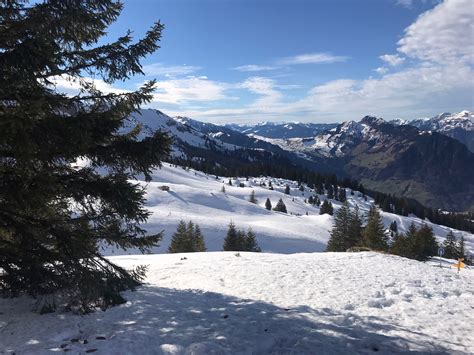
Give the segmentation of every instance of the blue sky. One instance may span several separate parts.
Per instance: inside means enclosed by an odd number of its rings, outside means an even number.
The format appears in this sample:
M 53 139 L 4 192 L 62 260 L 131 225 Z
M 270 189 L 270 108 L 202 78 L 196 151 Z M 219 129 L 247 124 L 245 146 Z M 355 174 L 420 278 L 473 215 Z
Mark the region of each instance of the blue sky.
M 468 0 L 315 0 L 202 0 L 198 1 L 170 0 L 127 0 L 121 18 L 110 28 L 108 40 L 120 35 L 130 28 L 140 37 L 154 21 L 159 20 L 166 25 L 159 51 L 143 60 L 145 75 L 124 83 L 114 83 L 114 88 L 130 90 L 151 77 L 158 80 L 157 91 L 151 106 L 171 115 L 184 115 L 201 120 L 219 123 L 254 123 L 260 121 L 289 121 L 330 122 L 359 119 L 368 113 L 390 119 L 400 117 L 409 119 L 424 116 L 432 116 L 443 111 L 456 111 L 473 108 L 474 1 Z

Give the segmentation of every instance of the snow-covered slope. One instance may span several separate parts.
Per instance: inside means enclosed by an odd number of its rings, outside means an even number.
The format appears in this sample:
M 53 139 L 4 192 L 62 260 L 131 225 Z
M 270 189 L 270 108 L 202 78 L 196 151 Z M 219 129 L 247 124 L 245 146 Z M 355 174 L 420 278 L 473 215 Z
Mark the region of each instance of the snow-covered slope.
M 154 172 L 153 181 L 147 184 L 147 207 L 152 213 L 145 227 L 151 232 L 158 232 L 164 230 L 164 238 L 160 247 L 153 251 L 159 253 L 165 252 L 178 223 L 181 219 L 198 223 L 203 232 L 208 250 L 213 251 L 222 250 L 223 241 L 230 221 L 234 222 L 238 228 L 246 229 L 250 227 L 256 232 L 259 245 L 266 252 L 289 253 L 324 251 L 333 222 L 333 217 L 326 215 L 319 215 L 319 207 L 307 204 L 304 200 L 315 193 L 306 187 L 304 192 L 299 191 L 296 182 L 281 179 L 261 177 L 251 178 L 247 181 L 243 178 L 232 179 L 232 186 L 228 186 L 228 178 L 215 176 L 192 170 L 187 171 L 181 167 L 174 167 L 166 163 L 162 168 Z M 415 217 L 405 217 L 389 213 L 381 212 L 387 229 L 391 221 L 396 221 L 400 232 L 405 231 L 412 221 L 419 226 L 423 221 Z M 367 212 L 372 202 L 370 198 L 366 202 L 357 191 L 353 196 L 347 189 L 348 202 L 351 207 L 358 205 L 362 213 Z M 273 207 L 281 197 L 287 206 L 288 214 L 266 210 L 264 206 L 267 197 L 271 200 Z M 435 234 L 441 241 L 451 228 L 428 223 L 433 227 Z M 457 236 L 463 235 L 469 248 L 474 251 L 474 234 L 454 230 Z M 258 204 L 248 202 L 252 190 L 254 189 Z M 291 194 L 286 196 L 283 192 L 287 183 L 291 189 Z M 168 186 L 171 191 L 163 191 L 158 187 Z M 340 202 L 333 201 L 335 209 L 339 208 Z M 273 192 L 268 187 L 270 180 L 274 188 Z M 226 193 L 220 191 L 223 185 Z M 243 183 L 245 187 L 239 187 L 239 183 Z M 105 251 L 111 255 L 112 250 Z M 267 186 L 259 186 L 263 182 Z M 320 196 L 322 201 L 326 196 Z
M 423 130 L 431 130 L 435 131 L 444 132 L 452 130 L 457 128 L 469 131 L 474 131 L 474 113 L 466 110 L 453 114 L 449 113 L 442 113 L 434 117 L 430 118 L 424 118 L 412 120 L 407 122 L 407 123 L 416 127 Z
M 454 269 L 378 253 L 321 253 L 285 255 L 273 254 L 217 252 L 205 253 L 112 257 L 113 261 L 125 267 L 141 264 L 149 265 L 147 283 L 136 291 L 124 293 L 128 303 L 110 309 L 83 316 L 68 314 L 54 314 L 38 315 L 30 311 L 32 301 L 28 299 L 0 299 L 0 353 L 41 355 L 67 351 L 71 354 L 178 354 L 206 355 L 211 354 L 364 354 L 378 352 L 384 354 L 403 353 L 474 354 L 474 336 L 472 330 L 474 319 L 474 269 L 464 269 L 459 273 Z

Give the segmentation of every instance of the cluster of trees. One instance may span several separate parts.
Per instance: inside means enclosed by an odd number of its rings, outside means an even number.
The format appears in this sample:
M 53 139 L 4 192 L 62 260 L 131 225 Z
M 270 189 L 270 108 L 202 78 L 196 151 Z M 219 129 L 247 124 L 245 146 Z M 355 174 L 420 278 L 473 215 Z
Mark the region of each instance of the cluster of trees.
M 419 229 L 412 223 L 405 234 L 399 234 L 395 231 L 393 240 L 390 240 L 389 235 L 385 229 L 381 216 L 378 210 L 375 206 L 371 207 L 366 217 L 366 223 L 364 223 L 364 218 L 361 216 L 357 207 L 352 211 L 346 203 L 335 213 L 335 221 L 327 247 L 327 251 L 346 251 L 356 247 L 364 247 L 374 250 L 383 251 L 402 256 L 422 261 L 437 254 L 438 244 L 431 228 L 425 223 Z M 396 224 L 392 224 L 390 230 L 396 229 Z
M 239 251 L 260 252 L 261 250 L 257 242 L 255 233 L 249 228 L 247 232 L 236 228 L 235 224 L 231 221 L 228 228 L 227 234 L 224 240 L 223 251 Z
M 170 245 L 168 249 L 168 253 L 180 253 L 201 252 L 205 252 L 206 248 L 204 238 L 198 225 L 190 221 L 187 223 L 183 220 L 178 223 L 176 232 L 173 234 Z M 255 233 L 249 228 L 246 232 L 237 228 L 233 222 L 230 222 L 223 246 L 223 251 L 238 251 L 261 252 L 260 248 L 258 245 Z
M 206 251 L 205 243 L 204 238 L 198 225 L 190 221 L 186 225 L 185 221 L 181 220 L 178 225 L 176 231 L 173 235 L 167 252 L 172 253 L 202 252 Z

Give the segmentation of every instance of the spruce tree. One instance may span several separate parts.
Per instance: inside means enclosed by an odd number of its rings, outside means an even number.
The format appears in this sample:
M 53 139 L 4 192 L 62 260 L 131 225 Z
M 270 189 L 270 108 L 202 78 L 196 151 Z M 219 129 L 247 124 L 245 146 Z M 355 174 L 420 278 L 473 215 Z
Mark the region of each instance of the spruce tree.
M 205 245 L 204 238 L 200 229 L 199 225 L 195 224 L 194 226 L 194 230 L 191 230 L 192 234 L 193 250 L 191 251 L 196 252 L 204 252 L 207 250 Z
M 286 213 L 287 213 L 287 211 L 286 206 L 282 200 L 283 199 L 279 199 L 279 200 L 276 205 L 273 209 L 275 211 Z
M 181 220 L 178 225 L 176 231 L 172 236 L 171 242 L 169 247 L 168 248 L 168 252 L 171 253 L 178 253 L 183 252 L 186 248 L 187 243 L 188 229 L 186 224 L 185 221 Z
M 240 245 L 238 232 L 234 223 L 231 221 L 228 228 L 227 234 L 224 240 L 223 250 L 226 251 L 235 251 L 239 250 Z
M 413 242 L 411 245 L 412 247 L 413 258 L 417 260 L 422 261 L 427 260 L 428 258 L 437 254 L 438 245 L 436 240 L 434 236 L 432 228 L 425 223 L 418 229 Z
M 465 244 L 464 237 L 462 234 L 461 236 L 458 243 L 457 248 L 457 258 L 466 258 Z
M 327 198 L 329 199 L 333 199 L 334 197 L 334 192 L 333 187 L 332 185 L 328 185 L 327 190 Z
M 271 199 L 267 198 L 265 203 L 265 207 L 267 210 L 271 210 L 272 209 L 272 205 L 270 200 Z
M 320 211 L 320 215 L 326 214 L 333 215 L 333 207 L 331 202 L 327 200 L 326 200 L 321 204 Z
M 448 259 L 456 259 L 458 256 L 458 250 L 456 241 L 456 237 L 452 231 L 453 230 L 450 230 L 445 239 L 443 243 L 444 251 L 444 257 Z
M 347 201 L 347 197 L 345 188 L 340 188 L 339 191 L 338 196 L 338 200 L 343 203 Z
M 388 250 L 388 245 L 387 236 L 385 235 L 385 231 L 381 216 L 377 209 L 373 205 L 368 213 L 367 224 L 363 232 L 363 242 L 366 247 L 376 250 Z
M 350 213 L 349 218 L 349 223 L 347 239 L 347 248 L 358 246 L 362 245 L 362 233 L 363 229 L 362 226 L 363 222 L 360 214 L 358 205 L 356 205 L 354 211 Z
M 254 252 L 261 252 L 261 250 L 259 246 L 258 245 L 255 233 L 253 232 L 251 228 L 249 228 L 245 239 L 245 251 Z
M 284 192 L 285 194 L 289 195 L 290 193 L 290 189 L 289 185 L 286 185 Z
M 53 294 L 62 296 L 69 308 L 79 312 L 87 312 L 97 306 L 105 308 L 124 301 L 119 292 L 138 286 L 144 275 L 144 267 L 129 272 L 100 255 L 100 247 L 108 245 L 124 249 L 136 248 L 145 253 L 162 239 L 162 234 L 148 235 L 140 226 L 150 214 L 144 208 L 144 188 L 129 181 L 140 175 L 151 181 L 151 173 L 169 153 L 170 139 L 159 131 L 142 138 L 139 125 L 130 130 L 123 129 L 129 116 L 152 98 L 155 81 L 150 81 L 134 92 L 110 93 L 102 92 L 89 77 L 103 80 L 107 84 L 125 80 L 142 73 L 140 62 L 142 58 L 158 49 L 163 25 L 156 22 L 142 38 L 134 43 L 130 31 L 112 43 L 102 43 L 102 37 L 121 12 L 123 4 L 112 0 L 27 2 L 18 0 L 0 2 L 1 23 L 0 48 L 0 105 L 2 127 L 0 131 L 1 160 L 0 167 L 0 290 L 9 295 L 24 293 L 37 297 Z M 81 89 L 73 95 L 66 95 L 53 85 L 61 80 Z M 86 164 L 75 164 L 80 157 Z
M 340 252 L 344 252 L 350 247 L 348 241 L 349 230 L 350 220 L 350 212 L 349 208 L 347 204 L 344 204 L 336 211 L 334 219 L 334 225 L 330 233 L 330 238 L 327 245 L 326 251 Z
M 256 204 L 258 203 L 258 202 L 255 196 L 255 192 L 256 191 L 252 190 L 249 198 L 249 202 Z

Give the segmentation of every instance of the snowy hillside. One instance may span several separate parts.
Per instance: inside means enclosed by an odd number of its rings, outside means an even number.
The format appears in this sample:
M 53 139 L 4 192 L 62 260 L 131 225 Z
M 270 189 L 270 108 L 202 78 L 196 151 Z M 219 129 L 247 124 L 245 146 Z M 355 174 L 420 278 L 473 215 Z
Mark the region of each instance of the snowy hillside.
M 68 314 L 53 314 L 39 315 L 30 311 L 32 301 L 28 299 L 0 299 L 0 354 L 45 354 L 67 351 L 72 354 L 96 353 L 101 354 L 192 354 L 197 355 L 220 354 L 346 354 L 379 352 L 384 354 L 405 352 L 466 354 L 474 352 L 474 336 L 471 329 L 474 319 L 474 270 L 466 268 L 459 273 L 453 268 L 436 266 L 394 256 L 371 253 L 321 253 L 288 255 L 257 253 L 240 253 L 240 258 L 229 252 L 112 257 L 113 261 L 127 267 L 139 264 L 149 264 L 147 283 L 136 291 L 124 293 L 128 303 L 84 316 Z
M 315 193 L 306 187 L 304 192 L 299 191 L 296 182 L 273 178 L 248 178 L 232 179 L 232 186 L 228 185 L 228 178 L 211 176 L 194 170 L 187 171 L 180 167 L 174 167 L 166 163 L 162 168 L 154 172 L 153 181 L 147 184 L 147 207 L 152 213 L 145 228 L 152 232 L 164 231 L 165 236 L 160 247 L 153 251 L 159 253 L 165 252 L 169 245 L 171 236 L 174 232 L 178 223 L 181 219 L 198 223 L 203 232 L 208 250 L 213 251 L 221 250 L 229 222 L 233 221 L 238 228 L 246 229 L 250 227 L 256 232 L 259 244 L 264 252 L 290 253 L 324 251 L 334 219 L 328 215 L 319 215 L 319 207 L 306 204 L 304 200 Z M 419 226 L 423 221 L 415 217 L 405 217 L 389 213 L 381 212 L 387 229 L 391 221 L 396 221 L 400 232 L 405 231 L 412 221 Z M 349 206 L 354 207 L 358 205 L 362 213 L 367 212 L 373 200 L 364 201 L 358 192 L 351 196 L 348 189 L 347 194 Z M 266 210 L 264 204 L 268 197 L 274 207 L 281 197 L 288 209 L 288 214 Z M 454 230 L 457 236 L 464 235 L 468 249 L 474 250 L 474 234 Z M 439 240 L 443 239 L 450 229 L 446 227 L 428 223 L 432 226 L 435 234 Z M 248 201 L 253 189 L 259 204 L 253 204 Z M 286 196 L 283 192 L 287 183 L 291 189 L 291 194 Z M 168 186 L 171 191 L 163 191 L 158 187 Z M 335 210 L 340 206 L 339 202 L 333 201 Z M 272 192 L 268 187 L 270 180 L 274 188 Z M 108 249 L 106 253 L 122 253 Z M 245 187 L 239 187 L 240 181 Z M 262 181 L 266 186 L 259 186 Z M 225 186 L 225 193 L 220 191 Z M 319 196 L 324 201 L 325 196 Z M 127 252 L 133 254 L 134 250 Z

